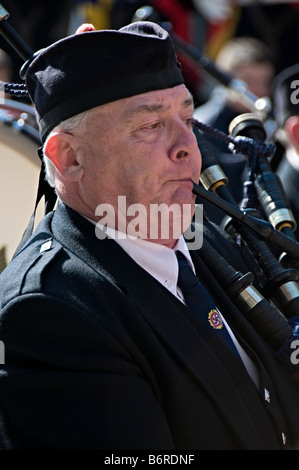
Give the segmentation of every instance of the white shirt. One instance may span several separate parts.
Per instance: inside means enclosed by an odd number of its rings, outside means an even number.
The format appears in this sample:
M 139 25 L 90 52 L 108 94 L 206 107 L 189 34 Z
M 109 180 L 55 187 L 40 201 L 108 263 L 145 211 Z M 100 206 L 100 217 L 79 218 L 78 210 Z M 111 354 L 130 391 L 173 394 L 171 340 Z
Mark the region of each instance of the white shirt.
M 176 251 L 181 251 L 187 258 L 194 272 L 195 272 L 194 266 L 184 238 L 182 234 L 173 249 L 164 245 L 137 238 L 132 237 L 116 231 L 110 228 L 104 227 L 104 230 L 109 237 L 114 239 L 135 262 L 150 274 L 180 300 L 184 302 L 181 290 L 177 287 L 178 275 L 178 264 L 176 255 Z M 239 343 L 223 316 L 220 312 L 219 312 L 226 327 L 250 376 L 258 389 L 259 385 L 258 373 L 253 362 Z M 100 228 L 100 223 L 96 225 Z

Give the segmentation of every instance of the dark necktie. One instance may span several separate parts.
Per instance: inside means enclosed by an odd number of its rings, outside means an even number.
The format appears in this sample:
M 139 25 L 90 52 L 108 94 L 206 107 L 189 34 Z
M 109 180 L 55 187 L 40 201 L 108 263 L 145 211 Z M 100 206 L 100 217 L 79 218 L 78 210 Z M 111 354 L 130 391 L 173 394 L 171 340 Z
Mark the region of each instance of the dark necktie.
M 204 324 L 214 330 L 217 335 L 223 341 L 239 356 L 237 350 L 217 309 L 213 301 L 208 292 L 194 273 L 185 256 L 181 252 L 176 252 L 179 266 L 178 282 L 178 286 L 181 290 L 187 305 L 201 320 Z

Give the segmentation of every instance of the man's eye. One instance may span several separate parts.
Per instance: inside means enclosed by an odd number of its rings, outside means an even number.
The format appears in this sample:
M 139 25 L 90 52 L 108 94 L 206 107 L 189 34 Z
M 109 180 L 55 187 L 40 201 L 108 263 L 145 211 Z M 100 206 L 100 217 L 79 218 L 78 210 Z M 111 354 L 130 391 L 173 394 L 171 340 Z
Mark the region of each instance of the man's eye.
M 162 125 L 160 121 L 154 121 L 156 122 L 147 123 L 140 126 L 139 131 L 144 132 L 154 131 L 160 129 L 161 125 Z
M 188 118 L 185 120 L 186 124 L 188 127 L 192 127 L 193 123 L 193 117 L 189 118 Z
M 156 122 L 149 124 L 147 127 L 151 129 L 155 129 L 159 127 L 161 124 L 161 122 Z

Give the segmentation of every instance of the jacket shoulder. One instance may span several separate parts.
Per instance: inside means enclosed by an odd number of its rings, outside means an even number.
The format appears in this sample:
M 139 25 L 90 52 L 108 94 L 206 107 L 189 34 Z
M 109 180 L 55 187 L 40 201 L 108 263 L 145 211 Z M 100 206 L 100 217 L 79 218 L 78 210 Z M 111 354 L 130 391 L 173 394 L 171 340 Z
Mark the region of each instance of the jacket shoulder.
M 44 272 L 51 264 L 58 254 L 62 249 L 61 245 L 53 238 L 50 228 L 51 215 L 49 214 L 41 223 L 34 234 L 30 238 L 26 244 L 13 258 L 9 263 L 0 276 L 0 288 L 1 304 L 3 308 L 12 298 L 32 292 L 39 292 L 42 288 L 42 277 Z

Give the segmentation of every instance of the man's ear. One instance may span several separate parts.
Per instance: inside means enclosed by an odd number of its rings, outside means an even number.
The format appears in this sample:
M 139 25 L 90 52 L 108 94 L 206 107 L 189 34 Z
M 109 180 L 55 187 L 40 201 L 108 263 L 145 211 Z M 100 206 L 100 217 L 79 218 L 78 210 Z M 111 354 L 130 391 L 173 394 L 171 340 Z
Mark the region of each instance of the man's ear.
M 78 181 L 83 178 L 84 170 L 83 163 L 79 156 L 78 146 L 76 137 L 63 132 L 58 132 L 50 135 L 45 144 L 44 149 L 44 153 L 52 162 L 62 177 L 68 180 Z
M 289 117 L 286 122 L 284 127 L 291 144 L 299 155 L 299 116 L 295 115 L 290 117 Z

